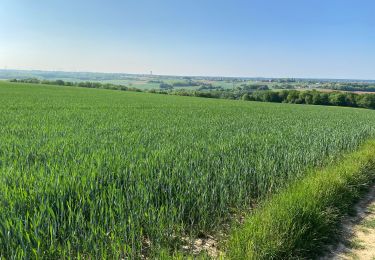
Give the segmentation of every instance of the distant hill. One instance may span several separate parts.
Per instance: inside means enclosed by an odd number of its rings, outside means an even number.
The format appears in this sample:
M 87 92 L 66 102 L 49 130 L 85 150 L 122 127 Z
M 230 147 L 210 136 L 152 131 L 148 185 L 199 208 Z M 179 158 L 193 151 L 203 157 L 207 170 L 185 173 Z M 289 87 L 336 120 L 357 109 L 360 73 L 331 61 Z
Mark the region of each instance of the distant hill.
M 113 73 L 91 72 L 78 72 L 56 71 L 30 70 L 26 70 L 0 69 L 0 79 L 11 79 L 15 78 L 20 79 L 31 78 L 46 79 L 51 80 L 62 79 L 74 81 L 95 81 L 118 80 L 130 80 L 136 78 L 142 77 L 153 78 L 169 78 L 173 79 L 192 78 L 196 79 L 219 80 L 244 80 L 265 81 L 269 81 L 282 80 L 283 78 L 252 77 L 223 77 L 219 76 L 215 77 L 209 76 L 191 76 L 165 75 L 134 74 L 124 73 Z M 301 82 L 306 81 L 333 82 L 356 82 L 375 83 L 375 80 L 344 79 L 331 79 L 309 78 L 295 78 L 294 80 Z

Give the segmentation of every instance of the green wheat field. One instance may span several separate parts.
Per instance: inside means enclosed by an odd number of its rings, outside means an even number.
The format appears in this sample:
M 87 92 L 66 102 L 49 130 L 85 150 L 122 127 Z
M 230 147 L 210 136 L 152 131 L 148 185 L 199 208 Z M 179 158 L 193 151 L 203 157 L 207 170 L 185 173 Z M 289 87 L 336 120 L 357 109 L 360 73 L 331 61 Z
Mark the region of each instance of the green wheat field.
M 222 100 L 109 90 L 0 82 L 0 256 L 7 258 L 38 258 L 81 257 L 86 259 L 138 257 L 142 255 L 154 255 L 163 250 L 171 252 L 180 248 L 183 237 L 192 237 L 214 230 L 229 221 L 234 213 L 248 210 L 252 204 L 275 192 L 297 178 L 303 177 L 309 169 L 326 165 L 338 158 L 345 151 L 352 151 L 375 134 L 375 111 L 362 109 Z

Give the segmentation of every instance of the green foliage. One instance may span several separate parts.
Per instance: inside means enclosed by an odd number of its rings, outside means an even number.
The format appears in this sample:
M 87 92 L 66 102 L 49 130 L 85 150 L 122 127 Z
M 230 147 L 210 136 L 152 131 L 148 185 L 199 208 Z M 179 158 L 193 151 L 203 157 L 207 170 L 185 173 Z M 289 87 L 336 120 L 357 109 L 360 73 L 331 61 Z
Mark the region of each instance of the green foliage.
M 329 100 L 330 104 L 338 106 L 344 106 L 346 103 L 346 95 L 344 93 L 336 92 L 338 93 L 333 93 L 329 95 Z
M 190 80 L 185 82 L 176 82 L 172 84 L 161 82 L 159 85 L 160 90 L 151 89 L 147 92 L 151 93 L 166 94 L 186 96 L 191 96 L 209 98 L 232 99 L 239 99 L 253 101 L 304 104 L 341 106 L 358 107 L 375 109 L 375 94 L 359 94 L 339 92 L 333 92 L 325 93 L 315 90 L 309 91 L 283 90 L 278 92 L 270 90 L 267 85 L 256 85 L 258 84 L 249 85 L 243 84 L 239 87 L 231 89 L 225 89 L 221 87 L 216 87 L 208 83 L 202 83 L 200 87 L 196 90 L 190 90 L 182 89 L 174 90 L 174 87 L 198 86 L 198 83 Z M 103 84 L 99 82 L 65 82 L 61 80 L 50 81 L 46 80 L 40 80 L 33 77 L 28 79 L 11 79 L 10 82 L 42 84 L 65 86 L 75 86 L 87 88 L 97 88 L 128 91 L 143 92 L 141 89 L 121 85 L 107 84 Z
M 336 90 L 347 91 L 360 91 L 375 92 L 375 84 L 373 83 L 356 82 L 352 82 L 350 83 L 328 83 L 324 84 L 324 88 Z
M 108 84 L 97 82 L 91 82 L 87 81 L 81 82 L 71 82 L 60 80 L 40 80 L 36 78 L 29 78 L 25 79 L 14 79 L 8 80 L 11 82 L 18 83 L 22 83 L 43 84 L 49 85 L 68 86 L 75 86 L 85 88 L 97 88 L 106 89 L 119 90 L 128 91 L 126 90 L 139 92 L 140 90 L 136 88 L 129 87 L 122 85 Z
M 180 248 L 182 236 L 193 236 L 219 226 L 230 217 L 234 210 L 246 209 L 250 203 L 277 191 L 292 181 L 303 176 L 308 168 L 328 163 L 345 151 L 351 151 L 375 133 L 374 111 L 331 107 L 318 107 L 208 99 L 95 89 L 0 82 L 0 256 L 7 259 L 18 258 L 135 258 L 145 254 L 151 258 L 160 252 L 172 254 Z
M 161 88 L 159 89 L 173 89 L 173 86 L 169 84 L 165 83 L 160 83 L 159 87 Z
M 342 160 L 329 168 L 310 173 L 307 177 L 294 183 L 278 194 L 272 197 L 247 218 L 244 224 L 233 232 L 229 242 L 228 257 L 232 259 L 314 259 L 321 253 L 323 248 L 337 238 L 340 224 L 342 217 L 350 212 L 353 205 L 360 196 L 361 192 L 375 180 L 375 141 L 371 141 L 357 152 L 348 155 Z
M 367 108 L 375 109 L 375 95 L 367 94 L 363 95 L 357 96 L 356 103 L 357 101 L 358 106 L 362 107 Z
M 246 93 L 242 96 L 242 100 L 247 101 L 251 100 L 250 99 L 250 95 L 247 93 Z
M 249 100 L 252 100 L 266 102 L 276 102 L 301 104 L 324 105 L 340 106 L 359 107 L 366 108 L 375 109 L 375 94 L 360 94 L 340 92 L 332 92 L 326 93 L 320 92 L 316 90 L 310 91 L 284 90 L 279 92 L 273 91 L 256 91 L 249 94 Z

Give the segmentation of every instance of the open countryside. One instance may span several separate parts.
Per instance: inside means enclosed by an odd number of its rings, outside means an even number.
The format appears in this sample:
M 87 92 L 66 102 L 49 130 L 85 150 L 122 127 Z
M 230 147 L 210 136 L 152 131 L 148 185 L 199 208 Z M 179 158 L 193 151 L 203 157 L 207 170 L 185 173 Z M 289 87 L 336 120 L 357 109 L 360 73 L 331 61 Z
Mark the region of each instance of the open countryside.
M 174 1 L 168 0 L 50 1 L 2 0 L 0 7 L 0 259 L 107 259 L 152 260 L 213 259 L 224 260 L 332 259 L 375 260 L 374 192 L 375 188 L 375 64 L 374 1 L 353 1 L 236 0 Z
M 200 232 L 210 234 L 215 228 L 228 221 L 234 213 L 247 208 L 260 199 L 279 190 L 292 181 L 303 177 L 310 167 L 321 167 L 339 158 L 341 153 L 352 151 L 375 133 L 374 110 L 248 102 L 173 96 L 133 92 L 13 83 L 2 82 L 0 86 L 2 115 L 1 142 L 1 196 L 3 205 L 1 215 L 3 225 L 1 251 L 5 256 L 12 257 L 72 255 L 80 254 L 107 257 L 139 256 L 143 253 L 150 254 L 161 249 L 173 250 L 184 244 L 183 236 L 198 236 Z

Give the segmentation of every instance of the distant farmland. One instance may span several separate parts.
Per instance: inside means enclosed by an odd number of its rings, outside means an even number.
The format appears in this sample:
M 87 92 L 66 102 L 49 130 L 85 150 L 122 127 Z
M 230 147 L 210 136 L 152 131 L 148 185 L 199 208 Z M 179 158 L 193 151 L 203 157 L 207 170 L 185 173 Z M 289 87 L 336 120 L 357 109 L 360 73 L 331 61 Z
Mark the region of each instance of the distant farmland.
M 375 111 L 371 110 L 333 107 L 234 101 L 96 89 L 0 82 L 0 255 L 9 258 L 35 257 L 54 258 L 70 256 L 88 258 L 110 258 L 156 256 L 162 252 L 179 251 L 184 242 L 181 237 L 196 237 L 202 233 L 209 233 L 229 220 L 235 212 L 247 211 L 250 207 L 294 180 L 303 177 L 310 168 L 327 165 L 346 151 L 352 151 L 375 134 Z

